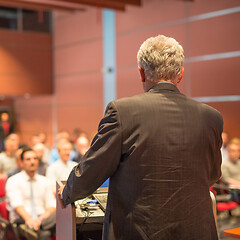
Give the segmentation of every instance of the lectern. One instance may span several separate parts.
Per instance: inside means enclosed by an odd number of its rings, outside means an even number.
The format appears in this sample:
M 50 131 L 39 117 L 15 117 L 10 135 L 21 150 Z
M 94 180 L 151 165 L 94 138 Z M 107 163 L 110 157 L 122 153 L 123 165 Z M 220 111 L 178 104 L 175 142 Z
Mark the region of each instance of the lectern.
M 59 240 L 76 240 L 76 212 L 75 208 L 74 203 L 67 205 L 67 207 L 64 207 L 57 193 L 60 186 L 63 186 L 63 183 L 59 180 L 56 184 L 56 199 L 57 203 L 56 210 L 56 239 Z
M 91 207 L 91 203 L 89 204 L 87 203 L 92 201 L 92 196 L 81 200 L 76 201 L 75 203 L 69 204 L 66 208 L 62 205 L 62 201 L 57 194 L 56 199 L 57 203 L 56 220 L 56 236 L 57 240 L 75 240 L 79 237 L 81 239 L 87 239 L 92 238 L 97 240 L 101 239 L 102 231 L 104 217 L 104 213 L 97 203 L 95 207 Z M 56 193 L 58 193 L 59 187 L 64 185 L 66 181 L 58 181 L 56 184 Z

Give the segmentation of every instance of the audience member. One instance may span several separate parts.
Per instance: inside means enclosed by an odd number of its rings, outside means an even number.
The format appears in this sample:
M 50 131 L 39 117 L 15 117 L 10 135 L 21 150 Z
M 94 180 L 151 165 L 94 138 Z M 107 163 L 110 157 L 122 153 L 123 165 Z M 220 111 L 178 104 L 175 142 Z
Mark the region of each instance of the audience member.
M 16 169 L 17 168 L 16 157 L 16 152 L 18 148 L 18 143 L 16 140 L 12 139 L 10 135 L 5 139 L 4 143 L 5 147 L 5 152 L 0 153 L 0 175 L 5 176 Z
M 31 146 L 33 146 L 37 144 L 38 143 L 40 143 L 40 138 L 38 134 L 37 133 L 33 135 L 32 134 L 31 141 Z
M 226 131 L 223 131 L 222 134 L 222 145 L 221 150 L 222 158 L 222 162 L 225 162 L 228 158 L 228 150 L 227 148 L 229 139 L 228 134 Z
M 49 180 L 45 177 L 41 176 L 36 173 L 39 161 L 38 160 L 37 155 L 32 149 L 28 148 L 29 149 L 24 149 L 21 155 L 23 171 L 9 178 L 6 184 L 6 193 L 8 204 L 9 215 L 10 221 L 17 223 L 20 235 L 32 239 L 47 240 L 54 234 L 56 221 L 56 217 L 55 213 L 56 209 L 56 203 Z
M 236 137 L 231 139 L 231 140 L 232 145 L 233 143 L 239 145 L 240 147 L 240 139 Z
M 46 171 L 48 166 L 48 163 L 44 161 L 43 160 L 45 147 L 44 144 L 40 143 L 38 143 L 33 146 L 33 149 L 36 153 L 39 160 L 39 164 L 38 166 L 37 173 L 44 176 L 46 175 Z
M 0 122 L 0 152 L 4 150 L 4 142 L 5 136 L 3 127 L 1 121 Z
M 19 147 L 20 143 L 20 139 L 18 134 L 16 133 L 12 133 L 8 135 L 8 138 L 14 141 L 16 141 L 16 142 Z
M 82 133 L 82 131 L 78 128 L 74 128 L 72 134 L 71 141 L 74 145 L 75 144 L 77 140 Z
M 32 144 L 31 145 L 32 147 L 39 143 L 43 144 L 44 148 L 44 150 L 42 160 L 43 162 L 47 163 L 49 162 L 50 154 L 50 148 L 47 146 L 46 141 L 47 138 L 46 133 L 42 132 L 40 132 L 35 134 L 34 134 L 31 139 Z
M 235 138 L 236 139 L 232 139 L 228 145 L 228 158 L 222 165 L 222 174 L 223 180 L 227 183 L 231 185 L 239 185 L 240 188 L 240 163 L 239 159 L 240 155 L 240 143 L 239 139 Z
M 75 155 L 73 159 L 73 161 L 77 162 L 78 164 L 81 160 L 82 156 L 86 153 L 90 146 L 90 143 L 86 135 L 87 134 L 81 134 L 76 141 L 76 145 L 75 143 L 76 148 Z
M 47 169 L 46 175 L 49 179 L 51 182 L 54 192 L 56 189 L 56 181 L 67 180 L 68 176 L 72 169 L 77 163 L 69 160 L 70 154 L 72 150 L 72 145 L 69 141 L 62 139 L 59 143 L 57 147 L 59 154 L 60 158 L 55 162 L 50 165 Z
M 16 162 L 17 168 L 8 174 L 8 178 L 9 178 L 14 175 L 18 173 L 22 170 L 22 164 L 21 155 L 23 150 L 24 149 L 20 148 L 16 151 Z
M 43 159 L 42 157 L 43 162 L 44 162 L 48 163 L 50 158 L 50 148 L 47 144 L 47 134 L 44 132 L 39 132 L 38 137 L 39 135 L 40 143 L 42 143 L 44 146 L 44 150 Z
M 10 133 L 11 131 L 10 126 L 11 128 L 9 120 L 9 114 L 5 112 L 4 111 L 1 115 L 1 119 L 3 130 L 4 128 L 4 134 L 6 138 Z
M 58 146 L 61 141 L 70 141 L 70 136 L 68 132 L 64 131 L 60 131 L 57 135 L 57 143 L 55 147 L 53 147 L 50 153 L 50 158 L 49 162 L 50 164 L 53 163 L 58 160 L 60 156 L 59 157 L 59 152 L 56 146 Z M 72 150 L 69 156 L 69 159 L 72 160 L 73 160 L 74 154 L 75 156 L 75 152 L 76 151 Z

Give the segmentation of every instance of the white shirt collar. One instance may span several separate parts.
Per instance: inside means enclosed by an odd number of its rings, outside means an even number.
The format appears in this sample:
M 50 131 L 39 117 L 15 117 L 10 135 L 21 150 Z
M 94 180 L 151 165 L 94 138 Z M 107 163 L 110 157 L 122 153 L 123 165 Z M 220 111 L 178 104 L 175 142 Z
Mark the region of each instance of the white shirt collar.
M 29 181 L 31 179 L 35 181 L 37 180 L 38 176 L 38 175 L 36 172 L 33 178 L 29 178 L 31 177 L 25 172 L 27 171 L 23 170 L 21 172 L 26 181 Z

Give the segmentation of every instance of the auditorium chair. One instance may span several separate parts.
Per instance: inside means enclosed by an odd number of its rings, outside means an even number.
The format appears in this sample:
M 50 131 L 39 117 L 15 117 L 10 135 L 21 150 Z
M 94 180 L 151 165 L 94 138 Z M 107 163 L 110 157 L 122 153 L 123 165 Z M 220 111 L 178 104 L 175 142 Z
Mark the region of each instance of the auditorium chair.
M 0 216 L 6 220 L 9 220 L 8 215 L 7 207 L 5 206 L 7 206 L 7 202 L 6 201 L 2 201 L 1 203 L 0 201 Z
M 7 203 L 6 201 L 2 201 L 1 203 L 0 201 L 0 239 L 3 240 L 22 240 L 19 236 L 17 231 L 17 227 L 16 224 L 11 224 L 9 221 L 8 213 L 7 208 Z
M 237 208 L 238 204 L 237 202 L 231 200 L 231 189 L 224 183 L 222 179 L 220 179 L 217 183 L 213 185 L 212 190 L 213 191 L 216 197 L 217 212 L 228 211 L 229 216 L 233 216 L 232 215 L 231 211 L 236 208 Z
M 217 226 L 217 222 L 216 211 L 217 213 L 216 206 L 216 199 L 214 194 L 211 190 L 210 192 L 210 195 L 212 203 L 212 208 L 214 217 L 215 223 Z
M 6 201 L 2 201 L 1 203 L 0 201 L 0 240 L 22 240 L 24 239 L 20 237 L 18 233 L 16 224 L 13 224 L 9 222 L 8 212 L 7 207 L 7 203 Z M 51 240 L 56 240 L 56 238 L 55 236 L 50 239 Z
M 3 201 L 5 197 L 5 184 L 7 177 L 0 177 L 0 201 Z

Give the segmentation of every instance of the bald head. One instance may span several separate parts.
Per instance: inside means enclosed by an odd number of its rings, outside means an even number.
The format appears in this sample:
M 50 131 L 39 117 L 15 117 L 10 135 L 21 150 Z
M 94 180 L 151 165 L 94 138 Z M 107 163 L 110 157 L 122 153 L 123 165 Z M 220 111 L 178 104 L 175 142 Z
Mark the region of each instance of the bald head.
M 89 141 L 87 137 L 83 135 L 84 136 L 80 136 L 77 140 L 76 145 L 77 150 L 79 151 L 81 155 L 84 155 L 87 151 L 89 149 L 90 145 Z

